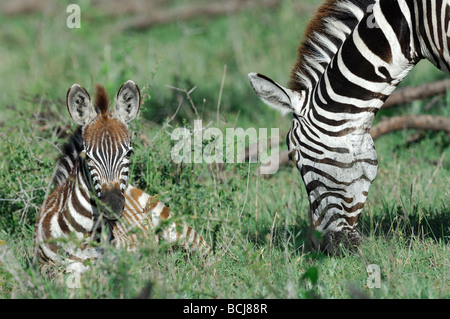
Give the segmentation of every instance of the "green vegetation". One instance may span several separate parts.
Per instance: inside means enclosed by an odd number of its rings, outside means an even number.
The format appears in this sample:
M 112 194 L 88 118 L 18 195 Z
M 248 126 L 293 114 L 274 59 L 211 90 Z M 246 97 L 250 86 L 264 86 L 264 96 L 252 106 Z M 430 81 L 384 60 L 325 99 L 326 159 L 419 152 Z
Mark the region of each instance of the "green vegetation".
M 180 126 L 193 127 L 194 111 L 185 93 L 167 86 L 189 91 L 195 87 L 190 96 L 205 125 L 210 122 L 215 126 L 220 92 L 220 129 L 231 127 L 280 128 L 280 133 L 288 130 L 291 121 L 263 105 L 254 94 L 247 80 L 247 73 L 254 71 L 269 75 L 281 83 L 286 83 L 296 54 L 296 48 L 310 15 L 296 10 L 293 1 L 285 1 L 277 10 L 255 9 L 213 19 L 197 18 L 190 21 L 157 26 L 145 31 L 117 32 L 126 17 L 112 19 L 91 6 L 82 6 L 82 28 L 69 30 L 65 25 L 67 16 L 64 5 L 54 12 L 35 13 L 24 16 L 1 16 L 0 45 L 0 182 L 0 298 L 133 298 L 150 286 L 150 298 L 436 298 L 449 297 L 450 239 L 450 146 L 449 137 L 442 133 L 424 132 L 419 141 L 407 142 L 413 131 L 401 131 L 381 137 L 376 142 L 379 161 L 378 175 L 371 189 L 359 226 L 364 238 L 357 254 L 344 253 L 339 257 L 325 257 L 311 252 L 305 239 L 308 232 L 308 202 L 300 174 L 291 166 L 282 167 L 277 174 L 269 178 L 256 175 L 257 164 L 225 164 L 220 170 L 213 164 L 174 164 L 169 153 L 174 144 L 167 133 Z M 69 289 L 66 284 L 69 274 L 63 273 L 53 281 L 41 276 L 33 265 L 33 235 L 35 218 L 50 185 L 55 160 L 66 133 L 74 130 L 65 107 L 65 92 L 74 83 L 80 83 L 92 93 L 95 83 L 103 83 L 112 96 L 126 79 L 133 79 L 140 87 L 145 100 L 139 118 L 132 123 L 135 153 L 132 159 L 131 183 L 151 194 L 159 194 L 162 200 L 214 245 L 216 257 L 212 265 L 205 265 L 198 256 L 147 243 L 135 254 L 107 247 L 104 257 L 91 264 L 92 271 L 83 276 L 81 289 Z M 428 99 L 378 113 L 376 121 L 384 116 L 426 113 L 449 116 L 450 92 L 427 111 Z M 416 85 L 446 77 L 427 62 L 421 62 L 401 85 Z M 366 287 L 368 264 L 378 264 L 381 270 L 381 289 Z M 181 104 L 181 109 L 169 125 L 164 125 Z M 224 85 L 221 90 L 225 64 L 226 70 Z

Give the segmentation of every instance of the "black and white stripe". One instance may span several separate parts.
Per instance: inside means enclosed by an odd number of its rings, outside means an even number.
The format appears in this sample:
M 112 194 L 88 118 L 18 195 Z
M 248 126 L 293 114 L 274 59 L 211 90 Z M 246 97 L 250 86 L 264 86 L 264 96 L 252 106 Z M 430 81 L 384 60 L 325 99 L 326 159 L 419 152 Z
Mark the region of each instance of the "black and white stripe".
M 131 135 L 126 124 L 137 115 L 140 104 L 140 93 L 134 82 L 128 81 L 120 88 L 116 99 L 115 112 L 110 112 L 107 95 L 102 85 L 97 87 L 96 109 L 90 103 L 90 98 L 86 90 L 76 84 L 72 86 L 67 95 L 68 110 L 73 120 L 80 125 L 63 148 L 63 153 L 58 160 L 53 180 L 55 188 L 45 200 L 39 212 L 35 229 L 35 249 L 41 269 L 45 271 L 52 265 L 65 266 L 68 271 L 83 272 L 87 270 L 84 261 L 98 258 L 102 252 L 98 245 L 91 245 L 95 241 L 103 240 L 113 245 L 133 250 L 153 235 L 150 231 L 159 225 L 161 220 L 169 220 L 171 216 L 170 210 L 162 202 L 129 184 L 129 161 L 133 150 L 131 146 Z M 180 245 L 188 250 L 211 254 L 212 250 L 202 237 L 187 224 L 171 221 L 168 227 L 163 227 L 161 237 L 168 242 Z
M 92 178 L 93 186 L 98 197 L 101 197 L 102 193 L 102 185 L 112 184 L 116 181 L 119 181 L 119 187 L 122 192 L 124 192 L 128 186 L 129 172 L 129 159 L 133 151 L 130 143 L 117 144 L 114 140 L 109 137 L 102 139 L 100 145 L 86 147 L 83 151 Z
M 369 130 L 377 112 L 387 98 L 419 60 L 426 58 L 444 72 L 450 72 L 450 35 L 448 31 L 450 20 L 450 0 L 380 0 L 374 2 L 373 10 L 363 6 L 368 2 L 352 2 L 353 10 L 347 11 L 353 22 L 360 20 L 353 27 L 336 21 L 332 13 L 323 18 L 332 28 L 312 31 L 307 37 L 315 49 L 300 58 L 292 73 L 290 89 L 272 85 L 273 81 L 252 72 L 249 77 L 255 91 L 266 103 L 275 108 L 293 112 L 293 124 L 286 138 L 291 158 L 295 161 L 305 183 L 310 203 L 310 212 L 313 228 L 323 233 L 325 238 L 321 248 L 333 252 L 338 241 L 345 239 L 351 246 L 359 242 L 356 230 L 358 219 L 368 195 L 369 188 L 377 173 L 377 156 Z M 278 96 L 288 107 L 275 102 Z M 345 6 L 350 2 L 340 1 Z
M 90 182 L 89 173 L 84 164 L 84 160 L 79 155 L 79 142 L 81 130 L 78 129 L 70 139 L 64 148 L 65 152 L 58 161 L 54 181 L 55 187 L 52 193 L 47 197 L 42 206 L 36 224 L 35 233 L 36 253 L 41 264 L 60 264 L 63 260 L 78 261 L 98 257 L 102 252 L 95 247 L 89 248 L 84 247 L 90 240 L 94 240 L 95 233 L 100 231 L 103 225 L 99 219 L 100 213 L 95 201 L 92 197 L 92 186 Z M 76 246 L 73 241 L 65 241 L 71 235 L 82 244 Z M 78 148 L 76 156 L 72 156 L 76 150 Z
M 75 84 L 67 92 L 67 107 L 72 118 L 79 126 L 63 148 L 63 152 L 57 162 L 53 179 L 54 189 L 44 202 L 38 216 L 35 231 L 35 246 L 38 259 L 41 265 L 81 262 L 87 259 L 97 258 L 102 251 L 89 243 L 99 240 L 103 228 L 107 230 L 107 241 L 111 241 L 113 224 L 123 213 L 125 205 L 125 192 L 128 186 L 129 172 L 129 159 L 132 153 L 131 136 L 126 124 L 136 116 L 140 106 L 140 93 L 134 82 L 128 81 L 119 89 L 114 115 L 109 109 L 109 99 L 103 87 L 97 86 L 96 104 L 94 109 L 89 95 L 85 89 Z M 121 102 L 123 94 L 127 95 L 126 105 Z

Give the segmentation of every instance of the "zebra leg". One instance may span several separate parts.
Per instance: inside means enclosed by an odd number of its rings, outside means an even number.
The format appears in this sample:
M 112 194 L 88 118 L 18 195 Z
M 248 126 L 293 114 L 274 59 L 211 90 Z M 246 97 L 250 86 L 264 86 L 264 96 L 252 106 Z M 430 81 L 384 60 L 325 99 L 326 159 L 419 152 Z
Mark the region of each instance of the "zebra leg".
M 177 245 L 188 251 L 198 251 L 203 255 L 212 255 L 212 249 L 206 242 L 195 230 L 183 222 L 179 223 L 175 221 L 168 207 L 154 196 L 151 196 L 138 189 L 130 186 L 125 193 L 126 201 L 124 213 L 122 217 L 114 223 L 113 228 L 114 245 L 121 247 L 125 247 L 129 250 L 135 250 L 136 245 L 140 245 L 152 235 L 157 245 L 161 239 L 172 245 Z
M 169 209 L 162 202 L 157 200 L 152 196 L 147 203 L 147 208 L 148 212 L 151 217 L 151 224 L 155 227 L 159 226 L 162 223 L 169 223 L 167 227 L 163 227 L 161 236 L 167 243 L 178 245 L 188 251 L 199 251 L 203 255 L 207 255 L 212 254 L 212 250 L 200 234 L 199 234 L 191 227 L 184 222 L 178 223 L 174 221 L 169 221 L 173 218 Z

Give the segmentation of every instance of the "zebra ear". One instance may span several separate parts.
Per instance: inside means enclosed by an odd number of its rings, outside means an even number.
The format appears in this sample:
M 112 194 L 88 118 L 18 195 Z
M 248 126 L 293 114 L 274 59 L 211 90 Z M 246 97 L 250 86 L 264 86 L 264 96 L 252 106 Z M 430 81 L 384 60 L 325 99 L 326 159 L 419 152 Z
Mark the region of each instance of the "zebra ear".
M 77 84 L 73 84 L 69 89 L 67 93 L 66 99 L 66 103 L 69 113 L 71 117 L 76 123 L 80 125 L 84 125 L 90 121 L 95 112 L 91 102 L 91 99 L 88 93 L 84 88 Z
M 271 79 L 261 74 L 255 73 L 249 73 L 248 77 L 252 86 L 254 90 L 261 100 L 271 107 L 285 115 L 292 112 L 296 112 L 296 108 L 299 101 L 301 97 L 300 93 L 283 87 Z
M 140 91 L 137 85 L 133 81 L 129 80 L 122 85 L 117 94 L 115 102 L 115 111 L 118 118 L 127 123 L 134 119 L 138 113 L 140 108 L 140 102 L 141 100 Z

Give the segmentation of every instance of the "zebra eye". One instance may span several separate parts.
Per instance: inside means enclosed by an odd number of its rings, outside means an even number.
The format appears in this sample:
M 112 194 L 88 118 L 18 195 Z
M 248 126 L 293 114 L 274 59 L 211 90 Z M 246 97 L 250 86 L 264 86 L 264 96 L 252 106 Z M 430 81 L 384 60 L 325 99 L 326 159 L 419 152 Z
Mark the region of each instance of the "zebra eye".
M 127 157 L 131 157 L 132 154 L 134 154 L 134 151 L 131 147 L 126 154 L 125 156 Z

